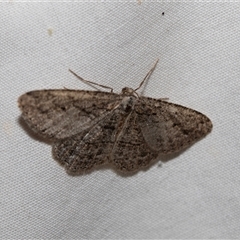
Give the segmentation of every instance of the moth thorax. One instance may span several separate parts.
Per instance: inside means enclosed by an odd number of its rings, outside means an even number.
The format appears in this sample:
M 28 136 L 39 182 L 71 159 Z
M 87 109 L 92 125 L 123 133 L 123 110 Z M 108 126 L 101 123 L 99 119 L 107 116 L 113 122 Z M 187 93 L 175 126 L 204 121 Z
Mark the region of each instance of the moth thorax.
M 120 105 L 125 112 L 129 112 L 134 108 L 135 98 L 134 96 L 128 96 L 124 97 Z

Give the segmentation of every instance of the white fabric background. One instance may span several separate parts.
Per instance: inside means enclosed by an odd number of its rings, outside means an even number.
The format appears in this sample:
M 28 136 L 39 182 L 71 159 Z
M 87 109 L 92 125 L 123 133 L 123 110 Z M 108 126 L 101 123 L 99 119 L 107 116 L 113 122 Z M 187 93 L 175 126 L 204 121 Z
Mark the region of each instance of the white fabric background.
M 240 3 L 155 2 L 136 2 L 46 3 L 20 3 L 9 1 L 0 5 L 0 86 L 1 90 L 0 99 L 1 106 L 0 127 L 1 135 L 0 156 L 0 238 L 7 238 L 236 238 L 240 236 L 240 108 Z M 154 164 L 146 171 L 141 171 L 133 176 L 125 177 L 110 168 L 104 168 L 86 175 L 76 177 L 68 176 L 64 170 L 51 156 L 51 146 L 35 137 L 21 120 L 17 100 L 20 95 L 30 90 L 56 88 L 93 89 L 81 82 L 68 72 L 69 67 L 84 78 L 113 87 L 116 93 L 126 86 L 136 88 L 157 59 L 160 59 L 157 68 L 145 87 L 143 95 L 158 98 L 168 97 L 169 101 L 195 109 L 207 115 L 212 121 L 214 126 L 211 134 L 171 160 L 164 163 L 159 168 L 159 163 Z

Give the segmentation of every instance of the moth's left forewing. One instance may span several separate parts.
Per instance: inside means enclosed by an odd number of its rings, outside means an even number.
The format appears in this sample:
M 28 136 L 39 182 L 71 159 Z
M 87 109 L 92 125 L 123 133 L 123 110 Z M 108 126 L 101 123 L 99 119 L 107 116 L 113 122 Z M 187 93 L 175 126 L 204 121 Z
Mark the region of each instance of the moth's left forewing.
M 207 135 L 212 129 L 212 124 L 209 118 L 203 114 L 192 109 L 187 108 L 183 106 L 179 105 L 156 99 L 141 97 L 140 100 L 136 106 L 136 112 L 138 112 L 138 124 L 140 125 L 143 136 L 149 147 L 162 153 L 165 154 L 177 152 L 189 146 L 196 141 Z

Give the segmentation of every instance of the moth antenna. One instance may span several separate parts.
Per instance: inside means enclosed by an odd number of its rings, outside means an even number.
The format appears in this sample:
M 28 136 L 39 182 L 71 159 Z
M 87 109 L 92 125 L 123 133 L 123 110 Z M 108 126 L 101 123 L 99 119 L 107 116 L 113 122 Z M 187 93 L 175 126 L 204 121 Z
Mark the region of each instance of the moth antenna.
M 141 87 L 146 80 L 148 80 L 155 69 L 157 64 L 159 60 L 160 59 L 157 59 L 154 65 L 146 75 L 138 87 L 139 88 L 137 88 L 133 91 L 136 91 L 141 88 Z
M 97 83 L 87 80 L 84 79 L 78 75 L 70 69 L 69 70 L 70 72 L 80 80 L 87 84 L 91 84 L 99 86 L 103 88 L 110 89 L 111 92 L 113 92 L 113 88 L 103 85 Z

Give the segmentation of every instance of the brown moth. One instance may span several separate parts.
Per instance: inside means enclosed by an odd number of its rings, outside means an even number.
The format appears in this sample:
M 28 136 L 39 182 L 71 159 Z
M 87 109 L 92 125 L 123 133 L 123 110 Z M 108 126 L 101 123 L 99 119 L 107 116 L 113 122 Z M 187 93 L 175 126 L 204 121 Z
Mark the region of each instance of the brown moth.
M 109 92 L 77 90 L 62 89 L 58 90 L 39 90 L 28 92 L 19 97 L 18 102 L 23 118 L 32 130 L 44 137 L 51 140 L 53 144 L 53 157 L 61 163 L 66 169 L 69 174 L 79 174 L 92 169 L 93 167 L 107 163 L 114 165 L 116 169 L 126 172 L 133 172 L 147 166 L 160 154 L 171 154 L 182 150 L 208 134 L 212 128 L 212 124 L 209 118 L 203 114 L 192 109 L 165 101 L 161 99 L 156 99 L 140 96 L 136 92 L 142 85 L 145 80 L 150 76 L 156 65 L 156 63 L 143 80 L 138 88 L 134 90 L 130 88 L 125 87 L 120 94 Z

